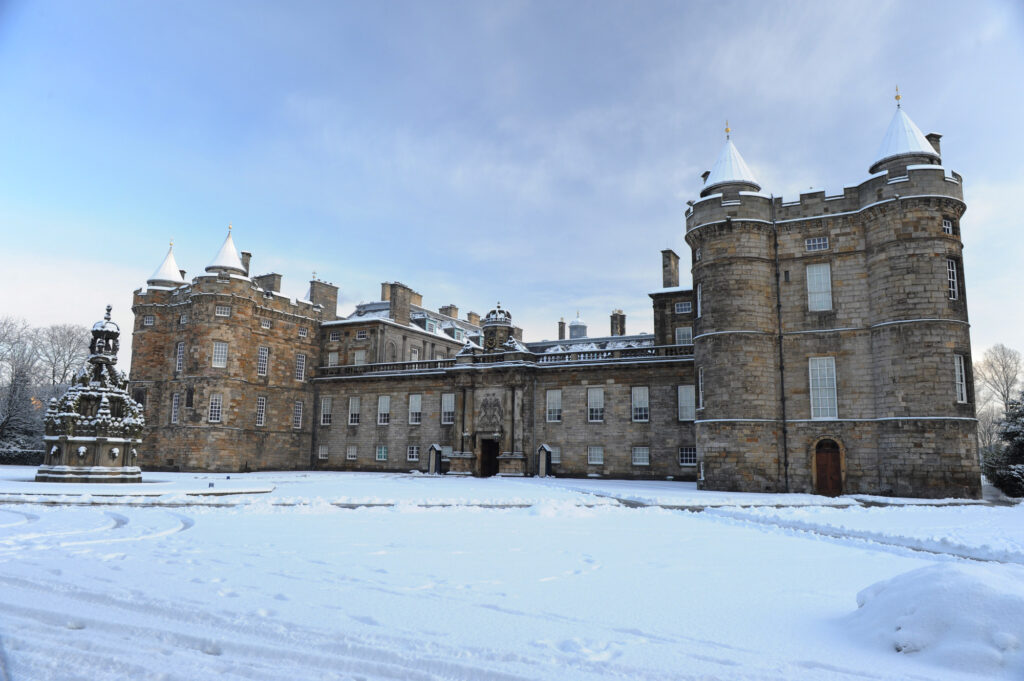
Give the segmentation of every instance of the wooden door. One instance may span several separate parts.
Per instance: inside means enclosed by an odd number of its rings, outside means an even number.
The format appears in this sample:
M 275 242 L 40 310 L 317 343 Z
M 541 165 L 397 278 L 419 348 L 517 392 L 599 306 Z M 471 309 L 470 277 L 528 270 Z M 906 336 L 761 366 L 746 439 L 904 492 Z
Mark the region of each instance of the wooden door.
M 816 445 L 815 460 L 816 477 L 815 484 L 815 493 L 832 497 L 842 494 L 842 482 L 840 452 L 838 444 L 832 440 L 822 440 Z

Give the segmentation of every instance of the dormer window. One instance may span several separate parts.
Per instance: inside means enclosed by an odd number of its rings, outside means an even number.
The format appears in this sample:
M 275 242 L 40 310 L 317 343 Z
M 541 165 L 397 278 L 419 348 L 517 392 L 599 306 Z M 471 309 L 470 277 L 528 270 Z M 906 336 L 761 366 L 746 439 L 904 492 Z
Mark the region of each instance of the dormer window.
M 427 319 L 425 327 L 427 332 L 433 333 L 437 333 L 437 322 L 431 319 Z
M 462 342 L 465 338 L 465 334 L 463 330 L 459 328 L 454 328 L 454 340 Z

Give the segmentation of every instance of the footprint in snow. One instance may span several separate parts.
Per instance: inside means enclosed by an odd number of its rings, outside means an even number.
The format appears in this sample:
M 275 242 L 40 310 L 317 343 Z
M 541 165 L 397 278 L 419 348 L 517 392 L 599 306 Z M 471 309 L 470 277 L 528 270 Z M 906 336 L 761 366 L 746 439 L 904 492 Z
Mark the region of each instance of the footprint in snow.
M 374 626 L 382 626 L 374 617 L 363 615 L 349 615 L 350 618 L 356 621 L 367 625 Z

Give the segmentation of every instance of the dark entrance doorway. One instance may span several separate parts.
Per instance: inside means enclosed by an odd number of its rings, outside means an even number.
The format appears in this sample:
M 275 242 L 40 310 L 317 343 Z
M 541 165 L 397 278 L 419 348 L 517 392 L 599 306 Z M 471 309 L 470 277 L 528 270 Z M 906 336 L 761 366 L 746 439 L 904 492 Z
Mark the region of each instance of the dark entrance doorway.
M 496 475 L 498 471 L 498 465 L 499 445 L 498 441 L 491 439 L 485 439 L 481 441 L 481 450 L 480 473 L 481 477 L 488 477 Z
M 841 458 L 839 445 L 834 440 L 826 439 L 817 443 L 815 454 L 815 468 L 816 472 L 815 489 L 816 494 L 835 497 L 842 493 Z

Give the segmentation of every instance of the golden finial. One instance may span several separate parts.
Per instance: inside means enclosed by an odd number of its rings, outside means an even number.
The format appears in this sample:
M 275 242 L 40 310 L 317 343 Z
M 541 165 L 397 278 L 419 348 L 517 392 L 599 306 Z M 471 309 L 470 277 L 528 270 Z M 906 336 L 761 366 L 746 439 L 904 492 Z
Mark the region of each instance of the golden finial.
M 726 124 L 725 131 L 727 140 L 731 139 L 730 138 L 731 128 L 730 128 L 728 120 L 727 119 Z
M 171 239 L 169 244 L 172 249 L 173 247 L 174 242 L 173 238 Z
M 229 224 L 229 231 L 230 233 L 232 229 L 232 225 L 230 222 Z
M 900 102 L 901 98 L 898 85 L 896 86 L 896 90 L 895 99 L 897 104 L 897 108 L 900 108 L 901 106 Z
M 315 269 L 312 273 L 312 276 L 313 280 L 316 280 L 317 278 L 316 272 Z

